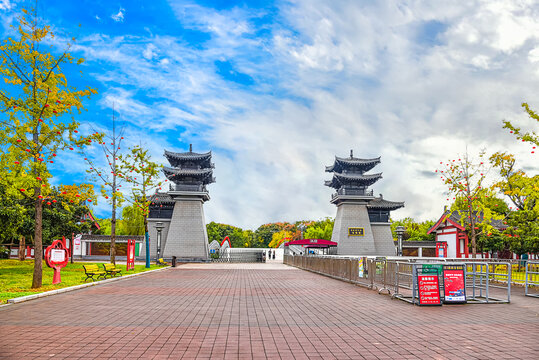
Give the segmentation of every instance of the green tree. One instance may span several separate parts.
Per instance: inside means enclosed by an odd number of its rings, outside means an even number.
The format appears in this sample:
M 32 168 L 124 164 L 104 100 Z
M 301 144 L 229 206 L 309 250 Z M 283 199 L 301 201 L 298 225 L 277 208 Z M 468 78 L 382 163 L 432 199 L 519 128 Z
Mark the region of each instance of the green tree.
M 245 231 L 238 227 L 232 226 L 233 225 L 222 224 L 214 222 L 210 222 L 210 223 L 206 225 L 208 236 L 208 240 L 210 243 L 215 240 L 221 243 L 226 236 L 228 236 L 231 242 L 231 246 L 235 248 L 246 247 L 251 247 L 253 240 L 252 231 Z
M 535 155 L 537 146 L 539 146 L 539 136 L 536 131 L 532 130 L 522 130 L 521 128 L 514 125 L 509 121 L 505 120 L 507 121 L 503 121 L 503 128 L 510 130 L 510 133 L 514 135 L 517 139 L 523 142 L 530 143 L 532 147 L 531 153 Z M 539 126 L 539 115 L 535 111 L 531 109 L 527 103 L 522 103 L 521 105 L 524 109 L 530 118 L 530 119 L 535 120 L 535 124 Z
M 0 48 L 0 72 L 5 84 L 0 91 L 0 104 L 3 114 L 0 132 L 0 158 L 2 162 L 11 161 L 18 166 L 20 171 L 10 171 L 10 166 L 0 178 L 10 189 L 8 193 L 16 189 L 20 194 L 34 202 L 35 222 L 34 242 L 36 254 L 42 254 L 43 206 L 43 198 L 49 190 L 48 180 L 51 176 L 49 170 L 49 164 L 53 163 L 60 151 L 86 145 L 90 138 L 76 138 L 78 124 L 72 116 L 70 121 L 67 115 L 83 110 L 82 99 L 96 92 L 93 88 L 79 91 L 68 85 L 67 77 L 62 73 L 61 65 L 71 63 L 82 63 L 82 59 L 75 60 L 66 50 L 57 56 L 44 50 L 56 42 L 50 26 L 42 25 L 35 9 L 30 12 L 23 10 L 23 15 L 18 18 L 17 37 L 4 39 Z M 39 288 L 42 284 L 42 256 L 35 256 L 32 288 Z M 25 178 L 13 176 L 22 173 L 26 174 Z
M 507 236 L 510 250 L 520 255 L 527 252 L 533 252 L 535 253 L 539 251 L 539 175 L 528 177 L 524 171 L 516 169 L 516 161 L 513 155 L 501 152 L 492 155 L 490 159 L 493 166 L 497 168 L 500 172 L 501 180 L 494 184 L 494 188 L 498 190 L 508 198 L 514 206 L 514 212 L 511 206 L 511 211 L 507 210 L 508 215 L 506 220 L 507 228 L 504 234 Z
M 479 155 L 479 162 L 475 163 L 469 157 L 467 153 L 459 159 L 448 160 L 447 163 L 440 162 L 441 168 L 435 171 L 439 173 L 442 180 L 448 187 L 448 193 L 455 196 L 456 201 L 463 201 L 465 205 L 464 209 L 457 209 L 460 215 L 460 219 L 461 225 L 465 226 L 471 240 L 472 258 L 476 258 L 478 237 L 479 236 L 493 231 L 492 220 L 495 219 L 504 218 L 490 210 L 485 201 L 485 197 L 488 197 L 483 183 L 487 172 L 486 164 L 482 161 L 484 156 L 484 150 Z
M 122 204 L 124 200 L 123 194 L 120 188 L 125 180 L 120 171 L 120 165 L 118 161 L 120 156 L 121 144 L 124 139 L 123 134 L 124 130 L 123 126 L 118 132 L 116 128 L 116 116 L 113 107 L 112 116 L 112 128 L 110 134 L 101 134 L 96 131 L 94 135 L 98 137 L 97 144 L 101 146 L 102 153 L 108 166 L 103 167 L 99 166 L 99 162 L 86 154 L 84 159 L 90 168 L 86 171 L 93 175 L 94 180 L 101 182 L 101 194 L 111 206 L 111 230 L 110 253 L 110 262 L 115 265 L 116 249 L 116 244 L 117 210 Z
M 135 203 L 130 206 L 125 206 L 122 210 L 122 217 L 121 221 L 118 221 L 118 226 L 119 230 L 118 235 L 145 235 L 145 217 L 140 209 Z
M 304 233 L 304 238 L 309 239 L 320 239 L 331 240 L 333 231 L 334 221 L 333 219 L 328 217 L 323 220 L 312 222 L 308 225 Z
M 119 171 L 121 176 L 131 184 L 132 188 L 132 199 L 134 207 L 142 217 L 143 225 L 143 232 L 145 236 L 146 246 L 146 267 L 150 268 L 150 259 L 149 238 L 148 223 L 147 219 L 149 214 L 149 209 L 151 201 L 148 195 L 151 189 L 158 187 L 160 190 L 161 183 L 158 178 L 161 166 L 151 161 L 147 150 L 145 150 L 139 145 L 129 149 L 131 151 L 126 155 L 121 155 L 119 159 L 120 163 Z
M 435 224 L 435 221 L 429 220 L 421 222 L 416 222 L 412 217 L 407 217 L 400 220 L 391 220 L 391 225 L 392 235 L 395 240 L 397 238 L 396 229 L 398 226 L 402 226 L 405 228 L 405 232 L 403 235 L 403 240 L 408 241 L 435 241 L 435 234 L 427 234 L 428 230 Z

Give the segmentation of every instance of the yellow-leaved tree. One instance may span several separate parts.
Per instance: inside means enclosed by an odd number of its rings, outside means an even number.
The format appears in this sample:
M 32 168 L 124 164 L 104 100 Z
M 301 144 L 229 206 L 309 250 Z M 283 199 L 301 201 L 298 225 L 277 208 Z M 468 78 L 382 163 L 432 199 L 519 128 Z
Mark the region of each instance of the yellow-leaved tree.
M 32 288 L 42 287 L 42 222 L 43 202 L 50 190 L 49 181 L 51 174 L 49 169 L 63 150 L 70 151 L 83 147 L 99 136 L 82 137 L 78 135 L 78 125 L 73 116 L 83 110 L 82 100 L 97 92 L 93 89 L 77 90 L 70 86 L 61 68 L 63 64 L 72 63 L 80 64 L 84 60 L 75 58 L 68 53 L 70 43 L 64 51 L 54 54 L 56 39 L 49 26 L 43 24 L 35 9 L 23 10 L 16 27 L 16 38 L 9 37 L 0 44 L 0 75 L 5 82 L 0 89 L 0 105 L 2 113 L 0 120 L 0 160 L 2 165 L 0 171 L 0 182 L 15 196 L 27 197 L 35 203 L 35 228 L 34 239 L 36 256 L 33 275 Z

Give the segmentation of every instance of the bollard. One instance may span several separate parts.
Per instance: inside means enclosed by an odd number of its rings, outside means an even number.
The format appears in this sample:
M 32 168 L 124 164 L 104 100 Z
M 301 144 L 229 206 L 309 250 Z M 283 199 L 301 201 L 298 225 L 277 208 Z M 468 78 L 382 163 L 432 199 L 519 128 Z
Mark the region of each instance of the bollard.
M 177 260 L 176 256 L 172 256 L 172 267 L 176 267 L 176 258 Z

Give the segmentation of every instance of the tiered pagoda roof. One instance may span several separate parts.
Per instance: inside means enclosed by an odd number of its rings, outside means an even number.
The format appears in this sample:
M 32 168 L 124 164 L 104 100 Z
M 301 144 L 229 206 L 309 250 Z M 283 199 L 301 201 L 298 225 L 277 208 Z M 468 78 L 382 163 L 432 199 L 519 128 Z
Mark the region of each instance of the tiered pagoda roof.
M 192 144 L 188 152 L 179 153 L 165 150 L 165 156 L 172 167 L 163 166 L 163 171 L 166 177 L 176 185 L 175 191 L 206 191 L 205 185 L 215 182 L 213 175 L 213 171 L 214 165 L 211 161 L 211 151 L 206 153 L 196 153 L 192 151 Z
M 380 194 L 380 197 L 377 197 L 370 201 L 367 206 L 368 209 L 377 210 L 390 210 L 388 211 L 396 210 L 400 208 L 404 207 L 404 202 L 398 202 L 390 201 L 383 199 L 382 194 Z
M 326 172 L 336 172 L 340 173 L 346 170 L 352 169 L 356 172 L 364 173 L 370 170 L 380 163 L 380 157 L 376 158 L 368 159 L 355 158 L 351 152 L 351 156 L 347 158 L 335 157 L 334 164 L 330 166 L 326 166 Z
M 354 193 L 359 195 L 361 192 L 365 193 L 367 187 L 372 185 L 382 177 L 382 173 L 372 174 L 364 174 L 380 163 L 380 157 L 376 158 L 368 159 L 355 158 L 351 149 L 350 153 L 350 157 L 346 158 L 336 157 L 333 165 L 326 167 L 325 172 L 333 172 L 333 177 L 330 181 L 325 181 L 325 185 L 336 189 L 340 193 Z
M 360 174 L 356 173 L 344 173 L 342 174 L 338 173 L 334 173 L 332 180 L 325 181 L 325 185 L 337 189 L 347 185 L 354 186 L 362 187 L 369 186 L 373 184 L 377 181 L 383 177 L 381 173 L 365 175 Z

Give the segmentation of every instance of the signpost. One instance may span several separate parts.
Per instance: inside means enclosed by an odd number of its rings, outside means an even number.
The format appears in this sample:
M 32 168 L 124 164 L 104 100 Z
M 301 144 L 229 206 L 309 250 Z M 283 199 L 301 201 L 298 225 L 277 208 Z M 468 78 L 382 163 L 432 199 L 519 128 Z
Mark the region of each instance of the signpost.
M 444 289 L 444 303 L 466 303 L 465 271 L 464 265 L 460 264 L 456 265 L 443 265 Z
M 414 266 L 419 305 L 441 305 L 440 290 L 439 276 L 441 268 L 441 265 L 422 264 Z
M 68 262 L 68 252 L 66 248 L 63 240 L 54 240 L 50 246 L 46 248 L 45 255 L 46 265 L 54 269 L 53 280 L 52 284 L 56 284 L 61 283 L 61 268 L 66 266 Z
M 133 270 L 134 270 L 135 249 L 135 240 L 133 239 L 128 239 L 127 248 L 127 258 L 126 271 Z

